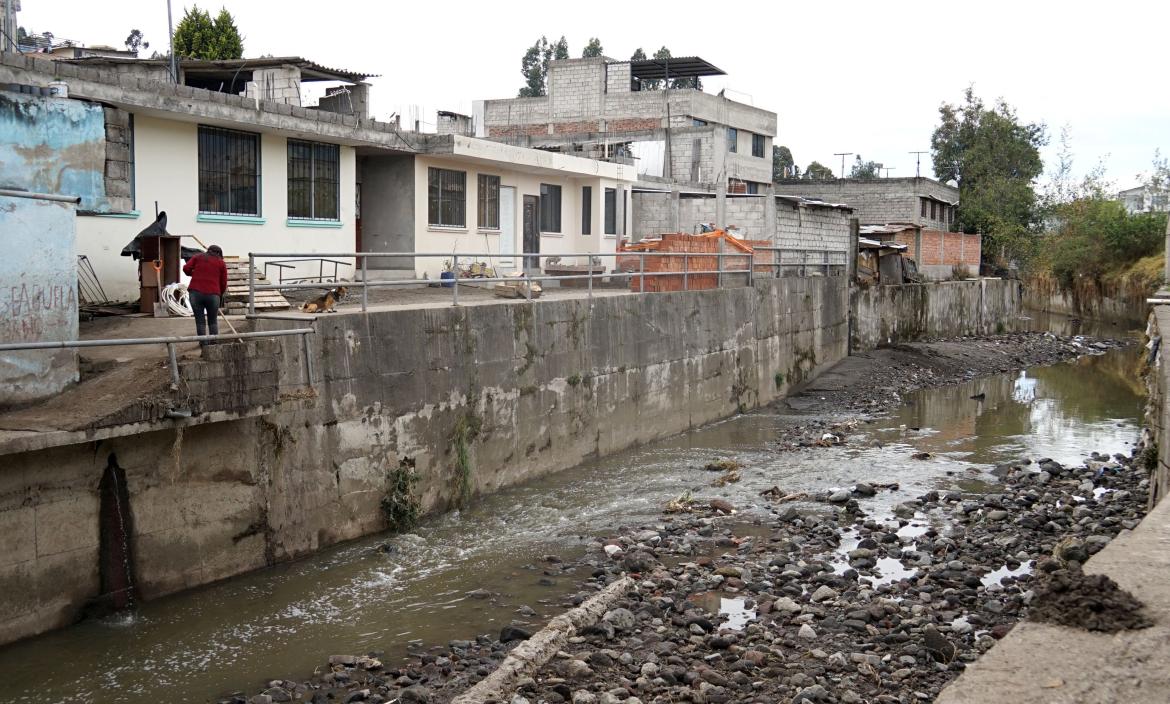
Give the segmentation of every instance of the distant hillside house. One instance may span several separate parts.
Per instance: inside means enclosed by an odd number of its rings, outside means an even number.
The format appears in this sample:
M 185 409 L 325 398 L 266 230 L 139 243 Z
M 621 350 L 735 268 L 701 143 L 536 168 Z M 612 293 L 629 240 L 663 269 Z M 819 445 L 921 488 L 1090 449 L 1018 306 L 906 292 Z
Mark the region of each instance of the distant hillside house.
M 1170 188 L 1157 189 L 1147 185 L 1143 185 L 1118 192 L 1118 198 L 1130 214 L 1146 212 L 1165 212 L 1170 211 Z

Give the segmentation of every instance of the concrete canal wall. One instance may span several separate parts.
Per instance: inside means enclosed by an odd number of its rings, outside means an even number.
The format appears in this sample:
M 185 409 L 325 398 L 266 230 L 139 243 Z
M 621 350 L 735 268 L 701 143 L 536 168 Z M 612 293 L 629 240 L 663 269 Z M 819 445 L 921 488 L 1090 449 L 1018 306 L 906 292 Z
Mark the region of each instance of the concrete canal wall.
M 1001 279 L 979 279 L 979 280 L 886 286 L 856 287 L 851 294 L 850 352 L 864 352 L 883 345 L 952 337 L 992 334 L 1011 330 L 1022 309 L 1020 287 L 1018 281 Z
M 1153 289 L 1129 288 L 1113 285 L 1100 285 L 1091 281 L 1080 282 L 1075 290 L 1062 289 L 1055 280 L 1047 277 L 1035 276 L 1023 281 L 1023 303 L 1026 308 L 1034 310 L 1097 320 L 1143 324 L 1149 308 L 1146 299 L 1155 294 Z
M 312 357 L 318 380 L 315 397 L 301 386 L 304 370 L 297 337 L 252 348 L 256 361 L 242 377 L 215 368 L 240 363 L 225 349 L 183 366 L 183 393 L 210 398 L 218 413 L 266 406 L 274 399 L 271 381 L 275 369 L 278 398 L 306 395 L 301 406 L 220 422 L 153 421 L 129 434 L 9 454 L 0 473 L 0 643 L 68 624 L 101 594 L 119 594 L 132 580 L 136 599 L 149 599 L 239 574 L 387 528 L 381 505 L 390 484 L 412 467 L 421 511 L 440 511 L 503 487 L 768 403 L 847 355 L 849 298 L 844 277 L 768 279 L 748 288 L 455 307 L 408 309 L 324 316 L 316 321 Z M 269 327 L 296 327 L 297 322 L 264 321 Z

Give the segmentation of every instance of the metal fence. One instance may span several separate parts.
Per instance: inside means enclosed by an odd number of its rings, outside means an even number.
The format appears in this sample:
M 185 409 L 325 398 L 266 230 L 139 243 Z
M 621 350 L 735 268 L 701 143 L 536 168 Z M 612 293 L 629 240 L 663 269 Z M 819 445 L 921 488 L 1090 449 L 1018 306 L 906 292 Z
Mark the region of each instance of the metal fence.
M 302 335 L 302 352 L 304 356 L 307 382 L 311 387 L 315 382 L 314 373 L 307 335 L 314 333 L 313 328 L 298 328 L 284 330 L 206 335 L 84 340 L 11 343 L 0 344 L 0 352 L 9 351 L 25 351 L 55 349 L 73 349 L 103 347 L 151 345 L 166 345 L 169 361 L 173 384 L 178 385 L 180 381 L 175 345 L 185 343 L 283 337 L 283 336 Z
M 384 252 L 303 253 L 290 252 L 249 252 L 248 315 L 256 316 L 256 292 L 274 290 L 321 289 L 322 283 L 289 280 L 274 284 L 257 283 L 255 274 L 257 260 L 278 259 L 285 267 L 297 262 L 330 261 L 334 258 L 354 259 L 355 281 L 345 282 L 346 287 L 360 288 L 362 312 L 369 307 L 369 289 L 440 284 L 451 288 L 452 305 L 459 305 L 459 284 L 481 284 L 586 281 L 587 297 L 592 298 L 595 285 L 623 280 L 638 281 L 639 292 L 647 291 L 646 282 L 657 277 L 674 277 L 680 280 L 682 291 L 696 290 L 690 285 L 698 277 L 715 277 L 715 287 L 751 286 L 756 278 L 774 278 L 797 275 L 806 276 L 812 271 L 827 276 L 844 274 L 844 253 L 756 246 L 756 251 L 774 251 L 770 261 L 760 261 L 750 252 L 674 252 L 636 251 L 577 253 L 522 253 L 476 252 L 454 253 Z M 408 278 L 403 279 L 369 280 L 369 258 L 422 259 L 440 259 L 449 262 L 455 279 Z M 525 267 L 545 271 L 540 274 L 526 273 L 522 276 L 460 277 L 460 264 L 485 261 L 506 260 L 522 262 Z M 590 270 L 579 274 L 547 274 L 551 258 L 563 266 L 568 259 L 574 266 Z M 616 263 L 611 271 L 591 271 L 608 258 Z M 673 268 L 661 271 L 647 271 L 647 262 L 659 266 L 669 261 Z M 691 268 L 695 260 L 708 262 L 715 260 L 715 268 Z M 525 296 L 531 299 L 531 287 L 525 286 Z M 629 268 L 629 262 L 636 262 L 636 268 Z M 543 269 L 538 265 L 543 259 L 546 263 Z

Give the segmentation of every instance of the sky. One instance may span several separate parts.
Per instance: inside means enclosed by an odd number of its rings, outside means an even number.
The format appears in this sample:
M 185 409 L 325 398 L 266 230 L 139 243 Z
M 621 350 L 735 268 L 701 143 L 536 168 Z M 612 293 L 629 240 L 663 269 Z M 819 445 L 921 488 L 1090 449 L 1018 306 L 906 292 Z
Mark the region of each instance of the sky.
M 1163 0 L 1102 2 L 1029 0 L 953 3 L 909 1 L 727 4 L 704 2 L 596 2 L 406 3 L 359 0 L 218 0 L 203 6 L 215 14 L 222 4 L 233 14 L 244 37 L 245 56 L 299 55 L 327 66 L 380 74 L 373 82 L 373 116 L 382 120 L 395 112 L 433 124 L 436 108 L 471 114 L 472 100 L 514 97 L 522 82 L 519 63 L 524 50 L 542 35 L 567 38 L 572 56 L 578 56 L 590 37 L 600 37 L 606 56 L 626 60 L 639 46 L 649 54 L 666 45 L 675 56 L 699 55 L 728 73 L 704 81 L 704 88 L 778 113 L 778 144 L 788 145 L 802 169 L 814 159 L 841 172 L 840 152 L 852 152 L 892 168 L 890 176 L 915 176 L 915 150 L 928 150 L 941 102 L 959 102 L 968 84 L 988 102 L 1003 97 L 1023 120 L 1047 124 L 1051 145 L 1043 150 L 1046 168 L 1054 164 L 1062 127 L 1069 126 L 1076 173 L 1085 173 L 1100 161 L 1117 188 L 1138 184 L 1138 173 L 1148 171 L 1156 148 L 1170 155 L 1170 89 L 1165 80 L 1170 4 Z M 91 45 L 121 46 L 132 28 L 142 30 L 153 51 L 167 46 L 167 0 L 21 0 L 20 26 Z M 176 24 L 190 2 L 171 0 Z M 929 155 L 922 155 L 922 174 L 932 175 Z

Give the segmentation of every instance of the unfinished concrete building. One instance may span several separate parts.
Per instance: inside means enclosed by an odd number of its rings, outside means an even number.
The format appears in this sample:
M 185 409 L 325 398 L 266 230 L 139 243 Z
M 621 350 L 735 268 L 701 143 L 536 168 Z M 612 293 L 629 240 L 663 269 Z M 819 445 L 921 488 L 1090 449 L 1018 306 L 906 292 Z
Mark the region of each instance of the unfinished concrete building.
M 771 183 L 771 146 L 777 130 L 776 113 L 692 88 L 657 88 L 680 81 L 695 83 L 703 76 L 723 75 L 723 71 L 698 57 L 620 61 L 602 57 L 550 61 L 547 96 L 483 101 L 480 135 L 494 140 L 633 165 L 642 179 L 706 187 L 716 193 L 764 193 Z
M 777 193 L 849 205 L 862 226 L 880 226 L 883 232 L 898 233 L 892 241 L 908 245 L 908 254 L 914 258 L 920 271 L 929 278 L 947 278 L 962 270 L 978 272 L 981 256 L 981 238 L 979 234 L 954 232 L 959 201 L 959 188 L 925 177 L 816 180 L 790 179 L 777 182 L 775 186 Z

